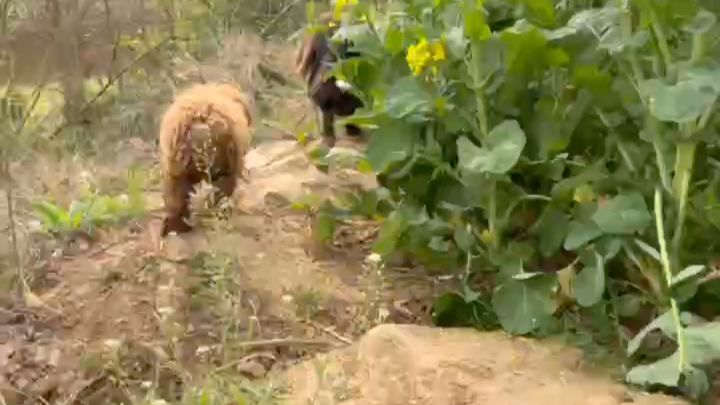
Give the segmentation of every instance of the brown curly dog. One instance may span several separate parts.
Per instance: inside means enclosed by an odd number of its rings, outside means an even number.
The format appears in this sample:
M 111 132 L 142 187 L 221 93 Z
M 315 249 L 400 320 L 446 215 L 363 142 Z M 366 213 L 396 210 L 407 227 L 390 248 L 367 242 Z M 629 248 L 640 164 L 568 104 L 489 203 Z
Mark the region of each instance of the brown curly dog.
M 162 185 L 166 215 L 163 220 L 161 233 L 163 237 L 172 232 L 183 233 L 193 229 L 188 222 L 190 214 L 189 199 L 193 186 L 204 180 L 210 182 L 217 189 L 214 201 L 218 201 L 223 197 L 232 197 L 239 179 L 243 176 L 245 155 L 250 147 L 254 100 L 232 85 L 212 83 L 195 85 L 177 95 L 162 117 L 159 133 L 159 142 Z

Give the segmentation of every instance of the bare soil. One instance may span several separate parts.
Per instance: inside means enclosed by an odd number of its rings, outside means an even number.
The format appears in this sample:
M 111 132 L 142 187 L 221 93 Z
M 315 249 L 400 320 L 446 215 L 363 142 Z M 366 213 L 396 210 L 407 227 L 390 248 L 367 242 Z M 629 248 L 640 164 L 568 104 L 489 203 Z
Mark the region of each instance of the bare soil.
M 159 213 L 120 229 L 107 230 L 93 243 L 78 242 L 78 246 L 46 259 L 43 288 L 35 288 L 29 308 L 8 307 L 0 312 L 0 390 L 7 403 L 37 403 L 41 398 L 50 403 L 104 404 L 138 397 L 149 382 L 165 391 L 167 401 L 209 368 L 235 371 L 252 378 L 263 377 L 270 370 L 334 347 L 347 345 L 369 328 L 381 322 L 429 322 L 427 310 L 435 292 L 426 279 L 409 280 L 390 288 L 386 279 L 393 276 L 368 273 L 362 264 L 375 234 L 376 224 L 359 222 L 347 225 L 337 233 L 336 247 L 328 246 L 319 260 L 308 216 L 291 208 L 288 204 L 309 191 L 327 194 L 335 179 L 316 170 L 307 160 L 305 148 L 292 141 L 276 141 L 260 145 L 248 155 L 249 180 L 240 193 L 236 210 L 230 219 L 203 217 L 195 232 L 161 241 L 158 236 Z M 344 171 L 345 180 L 372 185 L 374 178 Z M 160 195 L 148 194 L 151 212 L 160 208 Z
M 442 329 L 411 325 L 380 325 L 371 330 L 354 346 L 319 356 L 315 361 L 305 363 L 290 370 L 291 389 L 287 404 L 299 404 L 323 402 L 336 404 L 431 405 L 472 404 L 515 405 L 535 404 L 544 405 L 614 405 L 618 404 L 671 405 L 686 404 L 681 400 L 661 395 L 649 395 L 633 391 L 604 375 L 583 362 L 581 353 L 550 341 L 537 341 L 511 337 L 501 332 L 479 332 L 457 328 Z

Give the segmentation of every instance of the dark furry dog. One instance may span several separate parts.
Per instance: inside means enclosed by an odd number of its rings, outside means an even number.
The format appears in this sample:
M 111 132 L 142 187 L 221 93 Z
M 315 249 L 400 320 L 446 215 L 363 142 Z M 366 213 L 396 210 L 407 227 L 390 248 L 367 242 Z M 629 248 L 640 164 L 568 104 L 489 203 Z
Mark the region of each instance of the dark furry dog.
M 326 77 L 330 69 L 329 65 L 340 59 L 345 59 L 359 56 L 359 54 L 349 51 L 350 43 L 346 40 L 334 50 L 329 39 L 334 30 L 332 29 L 327 32 L 319 32 L 305 37 L 297 55 L 296 64 L 296 71 L 304 80 L 313 103 L 322 111 L 322 132 L 324 143 L 330 147 L 334 146 L 336 139 L 334 129 L 335 116 L 345 117 L 350 116 L 359 108 L 363 106 L 363 102 L 344 88 L 344 83 L 339 82 L 333 77 Z M 346 135 L 357 137 L 362 135 L 361 129 L 353 124 L 346 124 Z

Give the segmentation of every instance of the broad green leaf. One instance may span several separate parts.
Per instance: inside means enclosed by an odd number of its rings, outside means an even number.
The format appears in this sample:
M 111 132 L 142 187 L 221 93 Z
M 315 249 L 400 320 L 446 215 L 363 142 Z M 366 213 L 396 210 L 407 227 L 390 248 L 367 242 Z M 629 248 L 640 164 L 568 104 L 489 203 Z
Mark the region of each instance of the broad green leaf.
M 556 23 L 553 2 L 549 0 L 510 0 L 511 2 L 524 4 L 529 12 L 530 20 L 544 26 L 554 26 Z
M 672 311 L 669 310 L 656 318 L 642 329 L 638 333 L 628 344 L 626 351 L 628 356 L 635 354 L 640 347 L 645 337 L 651 332 L 655 330 L 660 330 L 667 336 L 674 340 L 677 332 L 674 322 Z M 689 312 L 682 312 L 680 316 L 683 326 L 696 324 L 704 322 L 703 319 Z
M 706 267 L 703 265 L 693 265 L 687 267 L 677 274 L 673 275 L 670 285 L 673 295 L 679 298 L 682 297 L 681 302 L 694 296 L 697 290 L 699 281 L 706 272 Z
M 403 43 L 403 36 L 402 32 L 398 29 L 391 25 L 387 30 L 386 35 L 385 43 L 385 47 L 388 51 L 394 55 L 398 54 L 402 51 Z
M 366 152 L 367 160 L 371 165 L 375 172 L 383 172 L 391 163 L 402 161 L 411 155 L 415 145 L 415 140 L 417 136 L 417 128 L 400 121 L 393 120 L 377 129 L 370 139 Z
M 461 295 L 456 293 L 451 292 L 442 295 L 433 301 L 432 319 L 435 326 L 442 327 L 497 327 L 497 317 L 486 303 L 479 300 L 469 300 Z
M 683 386 L 686 386 L 691 396 L 696 399 L 707 393 L 710 389 L 710 382 L 707 374 L 704 370 L 691 366 L 687 366 L 683 373 L 684 377 L 685 377 Z
M 335 216 L 331 213 L 325 212 L 321 212 L 318 214 L 317 231 L 317 236 L 319 240 L 324 243 L 331 241 L 334 235 L 335 230 L 337 221 Z
M 605 235 L 594 242 L 594 247 L 597 252 L 604 258 L 606 262 L 615 258 L 622 248 L 623 240 L 622 238 L 616 237 L 609 235 Z
M 637 315 L 639 311 L 644 300 L 640 295 L 628 293 L 629 294 L 620 295 L 615 302 L 615 305 L 619 316 L 624 317 L 633 317 Z
M 473 245 L 474 239 L 472 233 L 463 225 L 459 225 L 455 227 L 454 235 L 454 239 L 458 247 L 465 252 L 469 252 Z
M 677 387 L 680 378 L 679 359 L 679 354 L 677 351 L 670 356 L 647 365 L 639 365 L 632 368 L 626 375 L 626 381 L 632 384 L 643 386 L 655 384 L 660 384 L 669 387 Z
M 638 239 L 635 239 L 635 243 L 646 253 L 659 262 L 661 262 L 661 257 L 659 252 L 653 247 Z
M 411 75 L 400 80 L 393 84 L 389 91 L 385 106 L 387 114 L 391 117 L 397 119 L 406 119 L 412 122 L 419 122 L 425 120 L 424 115 L 430 113 L 433 109 L 432 97 L 424 90 Z
M 382 256 L 386 256 L 394 251 L 398 241 L 407 227 L 406 221 L 405 220 L 399 211 L 393 211 L 387 219 L 383 223 L 379 233 L 378 238 L 373 247 L 373 252 Z
M 499 271 L 497 277 L 497 283 L 500 284 L 510 281 L 517 275 L 522 273 L 523 271 L 524 262 L 528 261 L 532 256 L 534 252 L 533 246 L 528 243 L 510 242 L 504 253 L 503 251 L 499 257 L 492 257 L 490 258 L 493 264 L 499 268 Z
M 576 188 L 587 183 L 592 183 L 605 177 L 605 165 L 606 163 L 604 159 L 600 159 L 592 164 L 592 165 L 583 169 L 582 172 L 572 177 L 563 179 L 552 187 L 551 194 L 554 199 L 558 198 L 562 199 L 566 198 L 571 199 Z
M 56 205 L 46 201 L 41 201 L 37 202 L 32 202 L 32 210 L 40 217 L 44 227 L 48 230 L 54 230 L 55 228 L 63 226 L 63 224 L 69 223 L 70 219 L 68 212 L 62 208 Z
M 679 69 L 678 75 L 680 81 L 691 85 L 700 91 L 707 89 L 717 94 L 720 94 L 720 68 L 707 66 L 684 66 Z
M 479 7 L 467 7 L 463 14 L 464 16 L 464 31 L 465 33 L 471 41 L 482 41 L 490 37 L 492 33 L 489 26 L 487 25 L 484 11 Z M 467 5 L 472 4 L 468 2 Z
M 613 234 L 631 234 L 636 232 L 641 233 L 650 225 L 652 218 L 649 213 L 644 198 L 638 192 L 631 192 L 619 195 L 610 200 L 603 205 L 599 205 L 597 211 L 593 214 L 592 219 L 604 233 Z
M 566 214 L 554 207 L 549 207 L 543 215 L 539 224 L 538 233 L 538 245 L 539 251 L 543 257 L 550 257 L 556 254 L 562 246 L 564 241 L 570 230 L 570 222 Z
M 572 221 L 569 226 L 569 231 L 566 237 L 563 245 L 564 249 L 569 251 L 574 250 L 588 243 L 602 235 L 602 231 L 593 221 Z
M 452 56 L 459 59 L 464 57 L 466 51 L 468 40 L 464 37 L 464 33 L 462 27 L 452 27 L 445 35 L 445 40 L 449 51 Z
M 708 32 L 716 23 L 717 19 L 716 15 L 709 11 L 705 9 L 700 9 L 692 21 L 683 26 L 683 30 L 687 31 L 691 33 L 695 33 L 700 34 Z
M 470 172 L 480 173 L 485 172 L 499 174 L 507 173 L 518 161 L 525 145 L 526 137 L 516 120 L 505 121 L 494 128 L 485 140 L 483 148 L 478 148 L 466 137 L 460 137 L 457 141 L 459 160 L 459 167 Z
M 589 307 L 594 305 L 600 301 L 605 290 L 605 271 L 604 260 L 602 256 L 594 251 L 594 257 L 591 264 L 586 264 L 576 277 L 574 285 L 576 300 L 578 304 L 585 307 Z
M 668 85 L 657 79 L 650 79 L 644 81 L 639 84 L 639 90 L 641 95 L 646 102 L 650 111 L 658 120 L 668 122 L 685 123 L 693 121 L 699 118 L 704 112 L 717 98 L 716 94 L 705 92 L 699 89 L 691 82 L 684 81 L 674 85 Z
M 544 277 L 547 275 L 545 273 L 537 272 L 520 272 L 512 277 L 512 279 L 520 281 L 529 280 L 535 278 L 539 278 Z
M 720 322 L 710 322 L 708 323 L 700 323 L 687 327 L 684 332 L 687 361 L 691 364 L 706 364 L 720 359 Z
M 536 101 L 533 108 L 533 114 L 527 127 L 530 146 L 536 150 L 536 158 L 542 160 L 546 160 L 554 154 L 565 150 L 571 142 L 571 132 L 566 130 L 566 122 L 565 112 L 569 106 L 563 105 L 558 106 L 558 100 L 547 97 Z
M 444 239 L 446 238 L 439 236 L 435 236 L 431 238 L 429 245 L 430 249 L 431 249 L 438 252 L 448 252 L 450 246 L 450 242 Z
M 543 275 L 538 277 L 533 277 L 527 280 L 510 280 L 500 286 L 495 290 L 492 300 L 492 304 L 503 328 L 510 333 L 521 335 L 529 333 L 538 328 L 545 325 L 552 320 L 553 303 L 552 298 L 552 291 L 557 283 L 556 277 L 549 275 Z

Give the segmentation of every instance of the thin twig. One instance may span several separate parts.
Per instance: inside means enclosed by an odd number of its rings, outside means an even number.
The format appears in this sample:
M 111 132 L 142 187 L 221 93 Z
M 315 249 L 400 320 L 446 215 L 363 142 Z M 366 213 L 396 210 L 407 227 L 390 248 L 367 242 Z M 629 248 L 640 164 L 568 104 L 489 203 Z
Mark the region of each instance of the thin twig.
M 237 360 L 230 362 L 216 368 L 214 371 L 217 372 L 225 371 L 243 363 L 247 362 L 256 358 L 263 357 L 269 358 L 276 361 L 276 357 L 269 353 L 262 352 L 260 353 L 254 353 Z
M 252 341 L 231 342 L 230 346 L 234 348 L 243 348 L 245 349 L 252 348 L 286 346 L 318 346 L 323 347 L 335 345 L 331 342 L 327 341 L 305 339 L 283 338 L 275 338 L 277 339 L 272 339 Z
M 313 321 L 310 321 L 313 326 L 318 329 L 326 333 L 340 341 L 344 343 L 349 345 L 353 344 L 353 340 L 349 338 L 339 334 L 333 328 L 324 326 Z
M 92 105 L 101 97 L 111 89 L 118 80 L 141 60 L 155 51 L 159 49 L 171 40 L 178 39 L 170 35 L 142 54 L 138 56 L 109 80 L 99 92 L 81 108 L 79 116 L 82 116 L 88 109 Z M 56 137 L 61 132 L 70 125 L 76 124 L 79 122 L 65 122 L 59 125 L 53 132 L 50 137 L 52 139 Z
M 21 259 L 17 239 L 15 217 L 13 202 L 13 188 L 11 184 L 6 190 L 7 208 L 7 213 L 9 222 L 10 236 L 13 253 L 13 258 L 15 263 L 16 269 L 17 284 L 16 295 L 18 302 L 23 302 L 24 294 L 24 274 L 21 262 Z M 9 173 L 6 163 L 2 169 L 4 173 Z
M 286 14 L 296 5 L 300 3 L 300 0 L 294 0 L 294 1 L 286 5 L 280 12 L 276 14 L 274 18 L 267 23 L 264 28 L 260 31 L 259 36 L 264 37 L 267 31 L 275 26 L 285 14 Z

